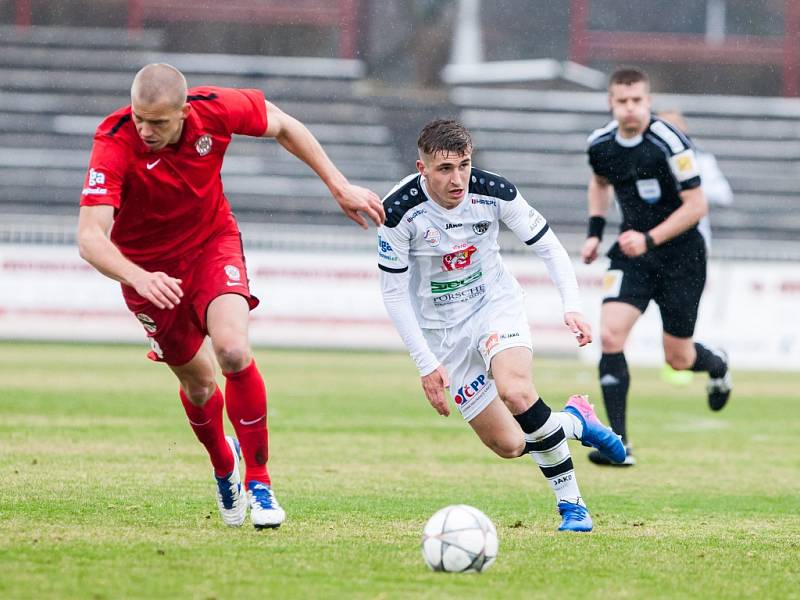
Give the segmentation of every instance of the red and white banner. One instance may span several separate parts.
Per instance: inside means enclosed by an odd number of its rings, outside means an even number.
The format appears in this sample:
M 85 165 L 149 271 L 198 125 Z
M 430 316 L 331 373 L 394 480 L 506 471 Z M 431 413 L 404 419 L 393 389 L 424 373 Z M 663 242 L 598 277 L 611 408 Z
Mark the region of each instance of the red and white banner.
M 250 251 L 246 255 L 252 290 L 263 302 L 252 314 L 251 335 L 254 345 L 341 348 L 401 349 L 402 345 L 382 306 L 375 256 L 367 252 L 310 252 Z M 97 273 L 79 257 L 76 248 L 68 246 L 0 245 L 0 339 L 141 342 L 144 351 L 148 346 L 141 324 L 128 312 L 122 300 L 118 284 Z M 796 316 L 800 301 L 800 266 L 791 263 L 771 262 L 711 262 L 695 338 L 727 349 L 736 367 L 800 370 L 800 320 Z M 580 352 L 563 324 L 559 295 L 549 279 L 543 262 L 534 256 L 506 256 L 506 263 L 525 289 L 535 353 L 573 353 L 592 363 L 599 357 L 599 319 L 605 261 L 589 266 L 575 263 L 586 314 L 594 326 L 596 342 Z M 635 327 L 625 352 L 632 364 L 660 364 L 663 360 L 660 319 L 656 305 L 652 305 Z

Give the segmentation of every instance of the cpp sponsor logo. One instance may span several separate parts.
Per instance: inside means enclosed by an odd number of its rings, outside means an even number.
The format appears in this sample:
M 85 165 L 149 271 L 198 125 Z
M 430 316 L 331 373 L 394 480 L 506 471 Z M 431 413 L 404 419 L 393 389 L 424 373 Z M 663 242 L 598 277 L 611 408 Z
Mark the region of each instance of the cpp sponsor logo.
M 442 266 L 444 271 L 450 271 L 463 269 L 471 265 L 471 256 L 478 250 L 473 244 L 467 247 L 458 251 L 443 255 L 442 260 Z
M 485 292 L 485 285 L 481 284 L 467 289 L 450 292 L 434 296 L 433 303 L 435 307 L 440 307 L 446 305 L 470 301 L 483 296 Z
M 473 283 L 482 277 L 482 271 L 479 270 L 461 279 L 443 282 L 431 281 L 431 294 L 440 294 L 457 290 Z
M 473 381 L 459 388 L 454 398 L 455 403 L 460 406 L 462 406 L 478 395 L 485 387 L 487 383 L 486 375 L 482 374 L 476 377 Z

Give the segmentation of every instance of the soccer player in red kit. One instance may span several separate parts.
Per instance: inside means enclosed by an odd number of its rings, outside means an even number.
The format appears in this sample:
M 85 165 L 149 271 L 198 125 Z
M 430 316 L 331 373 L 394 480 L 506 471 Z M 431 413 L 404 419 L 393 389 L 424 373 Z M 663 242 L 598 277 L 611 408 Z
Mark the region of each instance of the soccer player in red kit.
M 267 468 L 268 450 L 266 390 L 251 352 L 248 335 L 249 313 L 259 302 L 250 292 L 239 230 L 223 191 L 220 173 L 226 148 L 233 134 L 274 138 L 287 150 L 308 164 L 327 186 L 345 214 L 366 229 L 368 218 L 379 226 L 385 217 L 380 198 L 370 190 L 349 184 L 305 126 L 266 100 L 261 90 L 208 87 L 188 88 L 183 74 L 169 64 L 148 64 L 135 75 L 131 90 L 131 105 L 110 114 L 97 128 L 81 200 L 78 235 L 81 256 L 103 274 L 121 283 L 125 303 L 143 326 L 151 342 L 150 359 L 167 363 L 180 382 L 180 397 L 193 431 L 209 453 L 217 485 L 217 502 L 224 522 L 231 527 L 243 525 L 248 507 L 255 528 L 278 528 L 286 516 L 275 497 Z M 223 405 L 239 439 L 224 436 Z M 226 379 L 224 396 L 215 381 L 215 358 Z M 240 455 L 245 459 L 244 485 L 239 472 Z

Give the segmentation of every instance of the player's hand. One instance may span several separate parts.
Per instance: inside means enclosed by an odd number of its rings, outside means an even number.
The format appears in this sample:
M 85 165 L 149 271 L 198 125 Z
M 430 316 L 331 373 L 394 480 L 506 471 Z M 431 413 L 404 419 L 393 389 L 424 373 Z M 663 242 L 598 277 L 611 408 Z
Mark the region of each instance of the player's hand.
M 143 271 L 141 276 L 130 282 L 132 286 L 140 296 L 146 299 L 160 309 L 168 308 L 172 309 L 179 304 L 183 294 L 181 287 L 182 280 L 170 276 L 162 272 L 151 272 Z
M 368 218 L 374 222 L 376 226 L 380 226 L 385 220 L 385 214 L 382 202 L 378 195 L 368 189 L 348 183 L 344 189 L 335 193 L 334 196 L 345 215 L 360 225 L 364 229 L 368 229 L 368 224 L 366 220 L 360 213 L 364 213 Z
M 586 239 L 581 250 L 581 258 L 585 264 L 591 264 L 598 256 L 598 251 L 600 244 L 600 238 L 593 236 Z
M 444 367 L 440 365 L 431 373 L 420 378 L 424 392 L 428 401 L 439 414 L 446 417 L 450 414 L 449 406 L 445 392 L 445 388 L 449 388 L 449 377 Z
M 592 342 L 592 334 L 590 324 L 586 321 L 581 313 L 577 312 L 567 312 L 564 316 L 564 322 L 576 338 L 579 346 L 582 347 Z
M 627 256 L 632 258 L 640 256 L 647 252 L 647 247 L 644 233 L 633 230 L 626 230 L 619 236 L 617 241 L 621 251 Z

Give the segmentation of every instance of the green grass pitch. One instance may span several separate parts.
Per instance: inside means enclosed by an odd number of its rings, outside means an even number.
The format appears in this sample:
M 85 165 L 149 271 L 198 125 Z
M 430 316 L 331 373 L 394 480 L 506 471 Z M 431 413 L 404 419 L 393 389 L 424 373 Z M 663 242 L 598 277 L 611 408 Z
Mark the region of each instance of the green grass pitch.
M 596 523 L 593 534 L 558 534 L 553 494 L 529 458 L 506 462 L 487 451 L 458 416 L 440 418 L 426 403 L 410 359 L 400 354 L 258 350 L 256 356 L 267 381 L 270 400 L 271 470 L 277 495 L 289 514 L 286 524 L 275 532 L 225 528 L 217 516 L 208 460 L 185 421 L 171 372 L 144 359 L 144 348 L 3 343 L 0 354 L 0 598 L 196 598 L 201 599 L 302 598 L 798 598 L 800 577 L 800 373 L 736 372 L 734 397 L 723 413 L 711 414 L 706 406 L 702 376 L 683 388 L 662 381 L 657 370 L 634 369 L 630 404 L 630 428 L 640 464 L 631 469 L 602 469 L 589 464 L 583 447 L 572 445 L 579 484 Z M 419 547 L 423 523 L 435 510 L 452 503 L 470 503 L 487 513 L 497 526 L 501 546 L 497 563 L 483 575 L 432 574 L 423 564 Z M 586 392 L 601 406 L 594 365 L 536 359 L 533 378 L 550 406 L 559 408 L 571 393 Z

